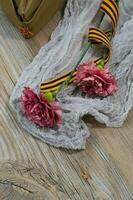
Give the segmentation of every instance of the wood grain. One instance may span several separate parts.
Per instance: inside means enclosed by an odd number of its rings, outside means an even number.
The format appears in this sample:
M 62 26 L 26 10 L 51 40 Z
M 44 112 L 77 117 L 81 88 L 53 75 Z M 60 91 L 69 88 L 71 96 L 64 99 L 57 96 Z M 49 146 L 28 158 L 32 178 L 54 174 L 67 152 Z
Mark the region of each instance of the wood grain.
M 18 30 L 11 25 L 3 14 L 4 13 L 0 12 L 0 200 L 29 200 L 33 199 L 38 200 L 133 200 L 133 119 L 133 111 L 130 112 L 127 119 L 122 128 L 108 128 L 98 123 L 90 117 L 86 117 L 85 121 L 92 124 L 91 132 L 92 132 L 84 151 L 71 151 L 60 149 L 56 149 L 34 138 L 22 129 L 16 118 L 15 114 L 11 109 L 9 105 L 9 97 L 22 71 L 32 60 L 42 45 L 47 42 L 50 34 L 57 24 L 61 15 L 58 13 L 53 19 L 36 37 L 31 40 L 27 40 L 23 39 Z

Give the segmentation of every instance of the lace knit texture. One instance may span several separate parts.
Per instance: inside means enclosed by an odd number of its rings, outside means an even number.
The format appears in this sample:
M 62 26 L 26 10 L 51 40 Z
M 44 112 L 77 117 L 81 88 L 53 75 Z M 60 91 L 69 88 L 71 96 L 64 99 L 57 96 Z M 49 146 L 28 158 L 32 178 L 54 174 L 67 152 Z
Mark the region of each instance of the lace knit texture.
M 22 125 L 28 132 L 46 143 L 57 147 L 61 147 L 71 149 L 84 149 L 86 141 L 90 134 L 90 131 L 82 119 L 85 114 L 89 114 L 95 117 L 96 120 L 109 126 L 116 127 L 121 127 L 129 111 L 133 105 L 133 4 L 132 0 L 120 0 L 120 19 L 116 34 L 112 42 L 113 50 L 112 58 L 109 64 L 110 69 L 118 80 L 119 88 L 118 92 L 113 96 L 105 98 L 104 99 L 83 97 L 79 93 L 74 96 L 71 95 L 71 91 L 72 87 L 68 90 L 63 91 L 59 94 L 58 99 L 62 105 L 63 111 L 63 124 L 61 128 L 57 129 L 53 129 L 41 128 L 26 119 L 23 115 L 20 108 L 20 97 L 25 86 L 33 88 L 38 94 L 39 90 L 39 86 L 42 81 L 46 81 L 66 71 L 71 70 L 80 55 L 83 48 L 82 42 L 84 34 L 87 32 L 98 9 L 101 1 L 97 0 L 68 0 L 63 19 L 60 22 L 56 29 L 53 33 L 49 42 L 45 46 L 41 48 L 38 54 L 30 65 L 26 67 L 14 89 L 10 98 L 10 103 L 18 115 L 18 119 Z M 84 58 L 83 62 L 88 61 L 92 56 L 92 51 L 90 50 Z

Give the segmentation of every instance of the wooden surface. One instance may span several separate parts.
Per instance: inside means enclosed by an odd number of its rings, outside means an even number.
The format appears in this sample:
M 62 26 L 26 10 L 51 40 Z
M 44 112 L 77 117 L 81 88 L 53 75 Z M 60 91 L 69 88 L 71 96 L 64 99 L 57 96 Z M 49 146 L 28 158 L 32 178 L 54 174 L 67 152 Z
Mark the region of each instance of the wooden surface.
M 34 138 L 25 131 L 22 128 L 17 121 L 15 114 L 11 109 L 9 105 L 9 98 L 16 82 L 25 66 L 29 64 L 37 53 L 39 49 L 48 39 L 51 32 L 55 27 L 59 19 L 59 12 L 54 18 L 34 39 L 30 40 L 23 39 L 16 29 L 11 25 L 0 11 L 0 96 L 0 168 L 0 200 L 56 200 L 133 200 L 133 109 L 129 114 L 127 119 L 122 128 L 108 128 L 98 123 L 90 117 L 86 118 L 86 123 L 92 123 L 91 134 L 84 151 L 71 151 L 60 149 L 56 149 Z

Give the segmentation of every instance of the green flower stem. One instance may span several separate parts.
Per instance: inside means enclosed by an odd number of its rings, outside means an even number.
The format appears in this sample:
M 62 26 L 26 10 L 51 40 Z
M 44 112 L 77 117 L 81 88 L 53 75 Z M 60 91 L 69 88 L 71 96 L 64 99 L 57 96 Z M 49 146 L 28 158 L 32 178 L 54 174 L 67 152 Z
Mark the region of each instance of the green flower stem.
M 92 45 L 91 43 L 88 43 L 85 49 L 81 55 L 80 58 L 76 64 L 70 75 L 67 79 L 67 80 L 63 82 L 63 84 L 58 88 L 60 89 L 56 90 L 55 95 L 56 95 L 60 92 L 62 88 L 69 84 L 70 80 L 71 80 L 72 76 L 76 69 L 79 65 L 88 51 Z M 101 24 L 103 20 L 105 14 L 103 13 L 101 13 L 101 14 L 98 21 L 97 20 L 96 24 L 98 28 Z
M 69 76 L 63 83 L 56 91 L 55 93 L 56 95 L 60 92 L 62 88 L 69 84 L 69 80 L 70 81 L 72 77 L 74 72 L 75 72 L 76 68 L 78 67 L 85 55 L 88 51 L 91 46 L 91 43 L 88 43 L 87 46 L 80 57 L 80 58 L 76 64 L 74 68 Z

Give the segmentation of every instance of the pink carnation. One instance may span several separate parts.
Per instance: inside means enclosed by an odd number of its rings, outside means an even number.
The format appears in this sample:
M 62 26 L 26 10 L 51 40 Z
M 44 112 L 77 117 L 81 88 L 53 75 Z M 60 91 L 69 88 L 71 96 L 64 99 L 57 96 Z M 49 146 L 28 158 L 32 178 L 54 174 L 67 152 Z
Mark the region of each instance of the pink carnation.
M 78 86 L 79 86 L 81 90 L 90 96 L 100 96 L 105 97 L 111 95 L 115 94 L 114 93 L 117 89 L 117 82 L 113 77 L 113 76 L 109 71 L 108 67 L 106 67 L 102 70 L 99 69 L 94 62 L 90 62 L 85 64 L 80 65 L 77 71 L 76 81 L 75 81 Z
M 23 94 L 21 97 L 21 103 L 22 109 L 27 118 L 34 123 L 42 127 L 49 127 L 51 128 L 56 125 L 59 126 L 62 124 L 62 113 L 59 102 L 48 102 L 48 101 L 43 94 L 38 95 L 34 93 L 34 91 L 28 87 L 25 87 L 24 91 L 23 89 Z

